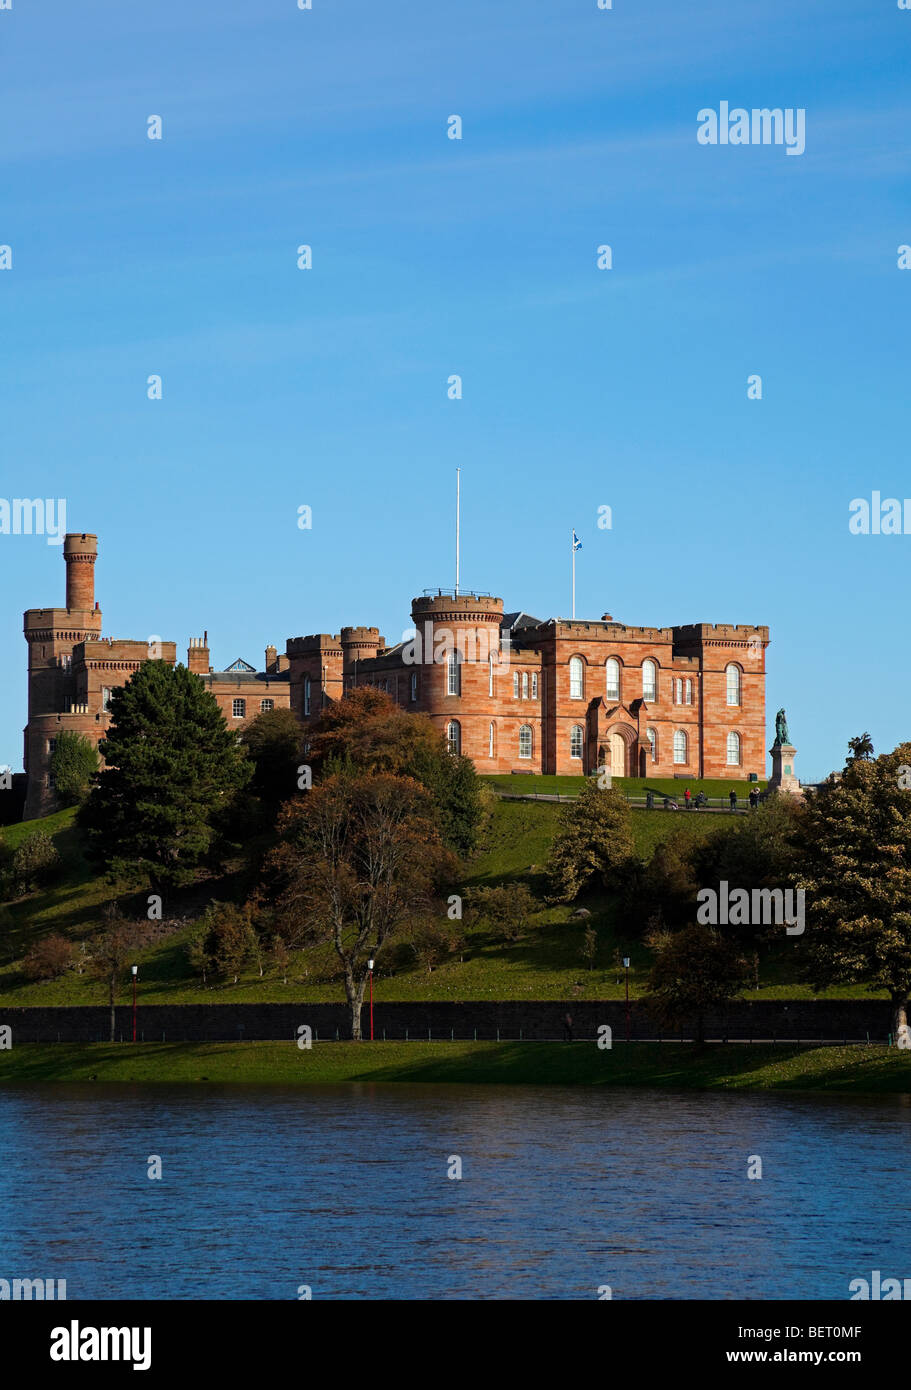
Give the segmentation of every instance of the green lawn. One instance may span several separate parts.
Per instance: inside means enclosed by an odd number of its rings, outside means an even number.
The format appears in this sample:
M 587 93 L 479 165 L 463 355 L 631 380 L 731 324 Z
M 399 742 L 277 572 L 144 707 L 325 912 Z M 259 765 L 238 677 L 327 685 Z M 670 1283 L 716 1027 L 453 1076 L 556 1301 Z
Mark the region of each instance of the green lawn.
M 300 1084 L 370 1082 L 656 1086 L 677 1089 L 732 1090 L 798 1090 L 862 1094 L 911 1093 L 911 1054 L 885 1046 L 817 1047 L 718 1044 L 699 1049 L 691 1044 L 624 1043 L 602 1052 L 595 1043 L 318 1043 L 303 1051 L 290 1041 L 163 1044 L 22 1045 L 0 1055 L 0 1085 L 60 1081 L 109 1082 Z
M 767 784 L 764 779 L 755 784 L 740 780 L 685 778 L 618 778 L 613 778 L 613 787 L 633 796 L 644 796 L 649 789 L 661 796 L 668 795 L 681 799 L 687 786 L 694 797 L 701 790 L 710 798 L 727 798 L 733 788 L 742 803 L 748 795 L 751 785 L 756 785 L 762 791 Z M 481 779 L 502 790 L 519 795 L 544 794 L 577 795 L 588 779 L 583 777 L 529 774 L 498 774 Z

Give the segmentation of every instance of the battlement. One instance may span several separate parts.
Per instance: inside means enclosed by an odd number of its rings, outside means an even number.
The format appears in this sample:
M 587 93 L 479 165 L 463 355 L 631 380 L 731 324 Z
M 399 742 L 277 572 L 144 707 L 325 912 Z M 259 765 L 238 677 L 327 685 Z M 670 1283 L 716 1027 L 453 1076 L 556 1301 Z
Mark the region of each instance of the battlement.
M 342 652 L 340 636 L 322 633 L 287 639 L 286 654 L 289 658 L 299 656 L 327 653 L 341 656 Z
M 697 643 L 748 642 L 750 638 L 758 636 L 767 644 L 769 640 L 769 631 L 768 626 L 746 624 L 719 624 L 698 623 L 676 626 L 672 629 L 675 641 L 682 644 Z
M 472 623 L 501 623 L 504 607 L 503 599 L 486 594 L 461 593 L 457 595 L 452 591 L 436 590 L 412 599 L 412 619 L 416 624 L 422 621 L 431 621 L 442 624 L 462 625 Z

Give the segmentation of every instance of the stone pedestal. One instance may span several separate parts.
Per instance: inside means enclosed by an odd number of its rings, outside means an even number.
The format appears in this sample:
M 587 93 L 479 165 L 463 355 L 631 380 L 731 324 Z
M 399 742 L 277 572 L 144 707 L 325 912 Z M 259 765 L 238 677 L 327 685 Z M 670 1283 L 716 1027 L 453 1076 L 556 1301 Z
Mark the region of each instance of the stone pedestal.
M 766 789 L 770 792 L 780 792 L 798 796 L 804 795 L 799 780 L 793 771 L 797 751 L 791 744 L 776 744 L 769 750 L 772 761 L 772 772 Z

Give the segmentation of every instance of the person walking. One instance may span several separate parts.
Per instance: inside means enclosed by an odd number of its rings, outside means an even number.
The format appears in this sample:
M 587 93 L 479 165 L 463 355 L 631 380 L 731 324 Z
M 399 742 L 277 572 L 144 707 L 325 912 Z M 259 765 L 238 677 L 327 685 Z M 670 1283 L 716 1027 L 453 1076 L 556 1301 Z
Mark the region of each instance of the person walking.
M 691 802 L 691 792 L 688 786 L 685 790 L 684 797 L 686 810 L 689 811 Z
M 738 800 L 736 791 L 732 789 L 729 794 L 730 809 L 732 812 L 736 810 Z

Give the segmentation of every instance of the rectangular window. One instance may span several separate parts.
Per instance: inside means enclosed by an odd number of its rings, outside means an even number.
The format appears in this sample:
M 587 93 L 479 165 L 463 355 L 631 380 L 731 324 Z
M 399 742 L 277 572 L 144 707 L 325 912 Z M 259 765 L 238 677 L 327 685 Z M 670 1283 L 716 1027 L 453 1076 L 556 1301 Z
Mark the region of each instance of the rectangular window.
M 538 699 L 538 677 L 537 673 L 532 673 L 532 684 L 531 693 L 532 699 Z
M 234 698 L 232 706 L 233 718 L 241 718 L 245 717 L 246 711 L 246 700 L 242 698 Z
M 260 708 L 261 712 L 268 712 L 274 710 L 274 701 L 271 699 L 262 699 L 260 703 Z
M 522 672 L 522 699 L 528 699 L 528 672 Z
M 513 672 L 513 698 L 519 698 L 519 672 Z
M 48 746 L 47 750 L 49 755 L 51 755 L 55 752 L 56 746 L 56 738 L 52 738 L 48 740 Z
M 418 677 L 416 672 L 411 674 L 410 681 L 410 696 L 411 702 L 416 702 L 418 695 Z

